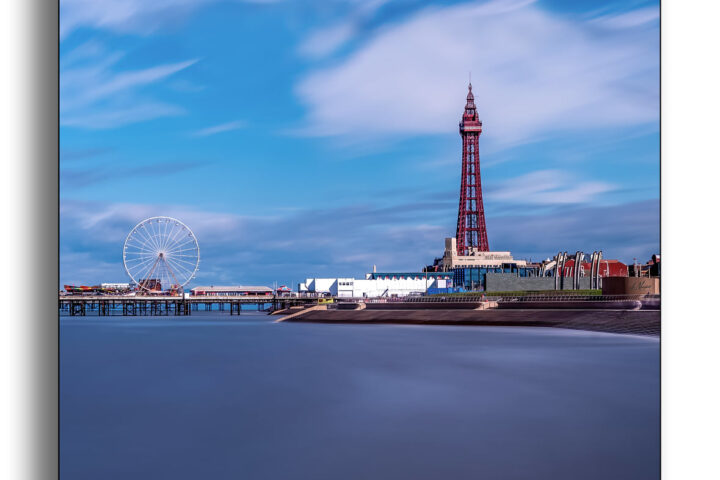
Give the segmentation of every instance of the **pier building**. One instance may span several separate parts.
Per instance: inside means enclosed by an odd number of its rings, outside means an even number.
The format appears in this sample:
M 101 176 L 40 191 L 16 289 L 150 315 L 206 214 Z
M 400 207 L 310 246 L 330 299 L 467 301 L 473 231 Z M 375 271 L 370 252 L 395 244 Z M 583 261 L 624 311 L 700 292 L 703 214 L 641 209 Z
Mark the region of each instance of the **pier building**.
M 119 290 L 128 290 L 132 287 L 130 283 L 122 282 L 124 283 L 102 283 L 101 282 L 100 287 L 104 289 Z
M 199 286 L 191 289 L 191 295 L 196 296 L 230 296 L 259 295 L 272 295 L 273 291 L 270 287 L 260 286 Z

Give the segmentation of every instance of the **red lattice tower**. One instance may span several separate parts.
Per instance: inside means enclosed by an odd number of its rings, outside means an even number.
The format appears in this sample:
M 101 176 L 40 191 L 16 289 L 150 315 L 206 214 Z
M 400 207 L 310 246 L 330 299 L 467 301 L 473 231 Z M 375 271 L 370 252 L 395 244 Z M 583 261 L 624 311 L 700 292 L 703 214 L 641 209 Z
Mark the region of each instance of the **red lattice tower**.
M 459 207 L 456 233 L 457 249 L 457 255 L 468 255 L 471 250 L 482 251 L 489 251 L 482 195 L 478 149 L 478 142 L 482 129 L 482 122 L 479 120 L 472 92 L 472 86 L 470 83 L 466 106 L 459 127 L 460 134 L 463 142 L 462 159 L 462 170 Z

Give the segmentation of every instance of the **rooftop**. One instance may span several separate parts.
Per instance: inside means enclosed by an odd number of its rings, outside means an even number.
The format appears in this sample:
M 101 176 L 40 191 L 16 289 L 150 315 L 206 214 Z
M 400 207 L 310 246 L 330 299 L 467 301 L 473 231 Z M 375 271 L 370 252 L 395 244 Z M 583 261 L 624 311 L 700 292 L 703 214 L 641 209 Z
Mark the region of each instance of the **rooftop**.
M 399 277 L 427 277 L 446 276 L 451 274 L 447 272 L 373 272 L 370 275 L 373 277 L 371 278 L 392 276 Z

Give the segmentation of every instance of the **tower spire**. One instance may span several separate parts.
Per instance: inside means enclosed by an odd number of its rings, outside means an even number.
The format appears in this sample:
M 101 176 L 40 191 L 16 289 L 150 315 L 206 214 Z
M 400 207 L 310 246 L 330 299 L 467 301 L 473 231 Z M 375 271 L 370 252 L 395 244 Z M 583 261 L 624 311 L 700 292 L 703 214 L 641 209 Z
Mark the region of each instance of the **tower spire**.
M 473 84 L 469 83 L 468 88 L 468 93 L 466 99 L 467 100 L 463 117 L 463 122 L 472 121 L 479 121 L 474 100 L 474 96 L 472 92 L 472 85 Z

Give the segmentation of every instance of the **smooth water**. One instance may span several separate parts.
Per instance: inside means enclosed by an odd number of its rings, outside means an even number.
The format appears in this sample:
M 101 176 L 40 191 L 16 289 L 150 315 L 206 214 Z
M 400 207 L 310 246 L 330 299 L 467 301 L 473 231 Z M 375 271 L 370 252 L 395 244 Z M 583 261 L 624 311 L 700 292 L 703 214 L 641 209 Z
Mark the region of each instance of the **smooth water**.
M 544 328 L 302 324 L 271 322 L 277 317 L 194 312 L 192 317 L 65 317 L 61 319 L 60 469 L 62 479 L 216 479 L 634 479 L 659 479 L 659 340 L 650 338 Z

